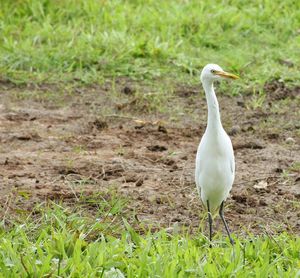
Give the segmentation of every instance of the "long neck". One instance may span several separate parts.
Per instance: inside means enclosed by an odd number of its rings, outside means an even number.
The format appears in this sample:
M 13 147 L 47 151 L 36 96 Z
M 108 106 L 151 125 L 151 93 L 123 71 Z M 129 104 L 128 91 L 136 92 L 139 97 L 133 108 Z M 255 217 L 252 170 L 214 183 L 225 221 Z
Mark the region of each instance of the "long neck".
M 214 89 L 212 81 L 204 81 L 203 84 L 204 89 L 206 96 L 207 103 L 208 109 L 208 116 L 207 129 L 210 130 L 218 130 L 223 127 L 222 126 L 220 117 L 219 106 Z

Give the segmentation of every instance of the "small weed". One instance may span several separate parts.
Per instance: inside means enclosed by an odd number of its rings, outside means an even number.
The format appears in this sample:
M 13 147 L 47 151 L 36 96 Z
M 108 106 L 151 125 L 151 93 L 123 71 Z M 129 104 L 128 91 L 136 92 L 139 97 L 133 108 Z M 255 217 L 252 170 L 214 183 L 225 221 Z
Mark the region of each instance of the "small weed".
M 81 145 L 76 145 L 78 146 L 74 146 L 72 151 L 76 154 L 81 154 L 86 151 L 86 150 L 85 146 Z
M 123 146 L 120 145 L 116 152 L 118 156 L 124 156 L 125 152 L 125 148 L 124 150 Z
M 294 162 L 289 168 L 290 171 L 295 172 L 300 172 L 300 162 Z
M 264 94 L 266 93 L 261 90 L 257 91 L 257 93 L 254 89 L 252 97 L 248 105 L 247 106 L 248 109 L 252 109 L 255 110 L 262 107 L 264 103 L 266 95 Z

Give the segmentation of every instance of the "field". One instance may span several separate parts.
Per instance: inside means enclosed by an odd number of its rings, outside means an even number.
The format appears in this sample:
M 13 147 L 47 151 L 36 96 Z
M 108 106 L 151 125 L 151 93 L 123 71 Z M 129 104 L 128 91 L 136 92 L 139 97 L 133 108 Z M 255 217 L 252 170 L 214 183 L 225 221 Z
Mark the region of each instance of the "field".
M 299 66 L 300 62 L 300 5 L 294 1 L 217 1 L 213 4 L 202 1 L 71 1 L 2 1 L 0 16 L 1 27 L 0 50 L 0 176 L 1 202 L 0 277 L 151 277 L 300 277 L 300 126 L 299 122 L 300 92 Z M 218 83 L 216 88 L 224 128 L 232 139 L 236 160 L 236 180 L 224 210 L 237 244 L 232 248 L 217 216 L 214 223 L 215 233 L 211 249 L 207 236 L 206 211 L 202 208 L 194 182 L 194 163 L 197 147 L 206 126 L 206 99 L 198 78 L 202 67 L 211 61 L 242 77 L 237 81 Z

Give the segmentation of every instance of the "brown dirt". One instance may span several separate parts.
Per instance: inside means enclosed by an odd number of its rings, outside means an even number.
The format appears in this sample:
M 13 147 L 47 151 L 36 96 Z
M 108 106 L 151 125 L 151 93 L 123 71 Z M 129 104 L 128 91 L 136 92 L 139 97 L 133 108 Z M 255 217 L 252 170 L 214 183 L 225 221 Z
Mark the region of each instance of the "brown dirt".
M 144 221 L 155 227 L 162 226 L 185 225 L 195 231 L 205 216 L 196 191 L 193 177 L 195 153 L 206 123 L 206 106 L 204 97 L 197 94 L 198 88 L 186 86 L 178 86 L 169 104 L 171 113 L 173 106 L 181 106 L 186 112 L 178 122 L 172 122 L 166 114 L 153 113 L 152 115 L 142 114 L 137 106 L 133 108 L 134 113 L 121 114 L 120 104 L 133 106 L 142 104 L 135 99 L 135 90 L 127 80 L 117 85 L 117 99 L 110 96 L 109 86 L 75 89 L 72 93 L 60 92 L 56 87 L 46 86 L 39 88 L 0 87 L 0 146 L 1 150 L 0 165 L 2 215 L 23 213 L 31 210 L 34 205 L 48 199 L 65 201 L 70 205 L 80 194 L 89 195 L 99 192 L 106 192 L 112 187 L 131 200 L 127 207 L 136 213 L 139 220 Z M 239 233 L 250 231 L 257 233 L 286 230 L 300 234 L 300 207 L 299 96 L 299 87 L 289 91 L 282 84 L 272 83 L 265 85 L 268 92 L 264 106 L 253 111 L 251 107 L 252 96 L 232 97 L 218 95 L 225 129 L 230 133 L 235 148 L 236 164 L 236 180 L 226 206 L 226 215 L 232 229 Z M 28 90 L 34 92 L 28 95 Z

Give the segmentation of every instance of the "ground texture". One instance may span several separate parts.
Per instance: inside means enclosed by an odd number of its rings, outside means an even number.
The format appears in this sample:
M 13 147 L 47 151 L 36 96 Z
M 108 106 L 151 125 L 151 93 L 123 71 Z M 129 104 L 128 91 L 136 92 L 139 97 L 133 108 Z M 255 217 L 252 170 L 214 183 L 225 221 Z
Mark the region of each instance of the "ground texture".
M 100 192 L 109 192 L 112 188 L 128 199 L 127 210 L 133 212 L 138 220 L 147 223 L 153 227 L 175 227 L 186 226 L 193 231 L 197 231 L 200 223 L 206 219 L 194 183 L 194 162 L 197 146 L 206 126 L 206 102 L 200 88 L 180 85 L 176 89 L 167 104 L 169 111 L 179 106 L 187 113 L 176 114 L 176 121 L 169 118 L 170 113 L 146 113 L 147 107 L 135 92 L 135 85 L 129 80 L 117 81 L 113 99 L 111 95 L 111 84 L 68 90 L 62 90 L 52 85 L 19 87 L 6 83 L 1 84 L 0 127 L 0 177 L 2 217 L 8 218 L 8 215 L 26 214 L 37 204 L 50 200 L 59 200 L 71 206 L 83 196 L 91 196 Z M 273 82 L 265 85 L 266 94 L 262 100 L 246 93 L 242 96 L 230 97 L 223 94 L 218 94 L 224 126 L 232 138 L 236 159 L 236 178 L 230 197 L 227 202 L 225 214 L 232 229 L 238 234 L 251 231 L 257 234 L 285 230 L 299 234 L 300 228 L 299 202 L 300 198 L 299 95 L 300 88 L 289 89 L 279 82 Z M 89 209 L 93 211 L 93 203 Z

